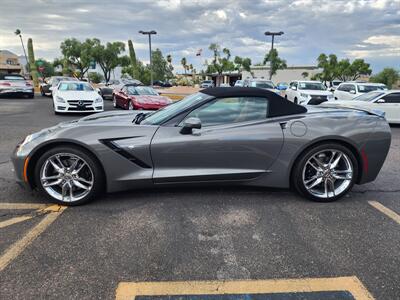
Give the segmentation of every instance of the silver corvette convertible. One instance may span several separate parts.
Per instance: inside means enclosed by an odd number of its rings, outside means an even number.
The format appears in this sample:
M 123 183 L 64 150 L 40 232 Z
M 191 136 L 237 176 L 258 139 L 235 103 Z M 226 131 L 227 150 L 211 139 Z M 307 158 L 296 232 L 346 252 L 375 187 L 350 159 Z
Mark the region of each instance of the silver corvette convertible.
M 210 88 L 189 96 L 156 112 L 136 111 L 115 111 L 96 114 L 39 131 L 26 137 L 12 155 L 17 181 L 32 188 L 37 188 L 54 201 L 66 205 L 78 205 L 93 199 L 103 191 L 112 192 L 135 188 L 175 185 L 228 184 L 287 188 L 291 187 L 304 196 L 315 201 L 333 201 L 343 196 L 356 184 L 363 184 L 374 180 L 382 167 L 390 146 L 391 131 L 382 113 L 357 109 L 308 107 L 300 106 L 286 100 L 274 93 L 263 89 L 235 87 L 231 88 Z

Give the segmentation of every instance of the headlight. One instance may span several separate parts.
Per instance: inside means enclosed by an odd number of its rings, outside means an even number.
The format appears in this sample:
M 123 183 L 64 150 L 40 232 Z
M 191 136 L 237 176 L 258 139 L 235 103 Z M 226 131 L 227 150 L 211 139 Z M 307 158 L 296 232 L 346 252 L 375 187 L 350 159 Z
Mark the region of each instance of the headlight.
M 95 102 L 98 103 L 103 101 L 104 100 L 100 97 L 98 98 L 96 98 Z
M 56 96 L 56 101 L 58 102 L 65 103 L 65 101 L 62 97 Z
M 302 93 L 299 95 L 303 98 L 307 98 L 310 96 L 308 94 Z

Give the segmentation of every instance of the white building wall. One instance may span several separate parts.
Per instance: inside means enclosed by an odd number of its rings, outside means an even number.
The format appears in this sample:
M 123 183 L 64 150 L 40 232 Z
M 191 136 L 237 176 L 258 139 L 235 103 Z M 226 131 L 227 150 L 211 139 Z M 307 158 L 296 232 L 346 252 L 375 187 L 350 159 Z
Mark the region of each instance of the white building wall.
M 302 75 L 303 72 L 306 72 L 310 75 L 305 79 L 309 79 L 316 74 L 322 71 L 315 66 L 290 66 L 287 68 L 282 70 L 278 70 L 276 75 L 272 77 L 273 82 L 276 84 L 280 82 L 285 82 L 289 83 L 290 81 L 297 80 L 301 80 L 305 78 Z M 242 79 L 269 79 L 269 66 L 251 66 L 251 72 L 245 71 L 242 72 Z

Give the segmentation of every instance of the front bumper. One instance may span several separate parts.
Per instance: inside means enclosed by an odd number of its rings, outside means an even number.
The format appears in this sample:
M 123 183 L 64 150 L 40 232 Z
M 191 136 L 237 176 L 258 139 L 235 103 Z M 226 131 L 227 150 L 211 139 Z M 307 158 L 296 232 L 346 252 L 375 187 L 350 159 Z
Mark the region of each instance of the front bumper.
M 11 160 L 14 168 L 14 176 L 17 183 L 21 186 L 25 188 L 32 188 L 31 184 L 29 183 L 27 171 L 28 171 L 29 157 L 29 156 L 19 151 L 19 147 L 17 146 L 11 156 Z
M 56 102 L 58 101 L 54 102 L 54 108 L 56 112 L 65 113 L 72 113 L 93 112 L 103 112 L 104 110 L 104 103 L 102 102 L 96 102 L 90 101 L 91 102 L 82 101 L 80 104 L 79 101 Z

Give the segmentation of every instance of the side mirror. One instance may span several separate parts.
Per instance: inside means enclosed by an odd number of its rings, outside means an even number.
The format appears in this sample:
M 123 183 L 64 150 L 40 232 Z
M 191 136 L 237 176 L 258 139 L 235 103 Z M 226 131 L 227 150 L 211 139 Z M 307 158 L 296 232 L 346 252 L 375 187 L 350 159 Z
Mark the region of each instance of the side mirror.
M 354 90 L 350 90 L 349 93 L 354 94 L 356 94 L 356 91 Z
M 385 100 L 384 99 L 380 99 L 375 102 L 377 103 L 385 103 Z
M 181 130 L 180 131 L 181 134 L 191 134 L 193 129 L 199 129 L 202 127 L 200 118 L 192 117 L 187 119 L 183 122 L 183 126 Z
M 297 90 L 297 87 L 296 86 L 292 86 L 291 89 L 293 90 Z

